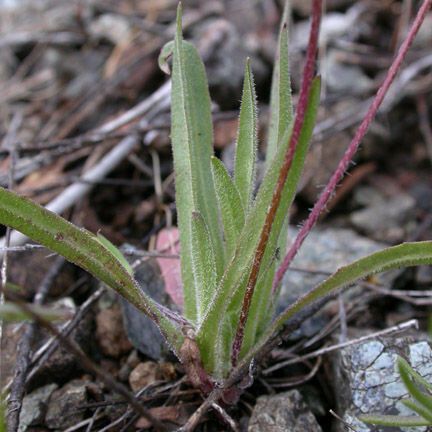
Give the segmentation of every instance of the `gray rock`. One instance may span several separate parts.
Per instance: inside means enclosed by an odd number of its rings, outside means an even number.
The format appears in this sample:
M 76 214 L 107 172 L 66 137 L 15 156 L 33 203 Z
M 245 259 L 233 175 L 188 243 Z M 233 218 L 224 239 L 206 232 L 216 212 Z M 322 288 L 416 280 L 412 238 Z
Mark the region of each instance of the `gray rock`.
M 270 396 L 262 396 L 258 398 L 256 404 L 249 422 L 248 432 L 319 432 L 322 430 L 311 411 L 303 400 L 301 395 L 296 389 L 288 392 Z
M 325 81 L 328 91 L 337 94 L 343 94 L 345 97 L 347 94 L 356 95 L 365 94 L 373 87 L 374 83 L 362 70 L 359 66 L 349 65 L 342 63 L 339 59 L 339 54 L 337 50 L 330 50 L 327 57 L 323 61 L 323 68 L 326 79 Z
M 332 363 L 334 372 L 333 382 L 338 414 L 342 416 L 346 422 L 353 426 L 358 432 L 388 432 L 389 428 L 366 425 L 356 417 L 361 414 L 380 414 L 413 415 L 413 413 L 400 402 L 407 392 L 396 369 L 395 363 L 397 355 L 401 355 L 406 358 L 417 372 L 429 381 L 432 381 L 432 351 L 430 345 L 427 341 L 416 341 L 411 338 L 387 338 L 378 340 L 372 340 L 361 344 L 348 347 L 334 354 Z M 419 427 L 396 429 L 403 431 L 421 432 L 428 429 Z M 341 432 L 345 430 L 343 425 L 339 422 L 336 426 L 336 432 Z
M 168 352 L 167 346 L 159 330 L 153 322 L 145 315 L 128 302 L 122 298 L 121 301 L 123 314 L 124 324 L 129 340 L 140 352 L 153 359 L 158 360 Z M 161 304 L 167 303 L 167 296 L 165 292 L 163 280 L 156 262 L 145 261 L 135 270 L 135 277 L 143 291 L 149 295 L 156 301 Z
M 100 16 L 89 24 L 89 33 L 97 39 L 104 38 L 108 40 L 115 45 L 123 43 L 124 44 L 131 40 L 133 36 L 133 29 L 129 21 L 123 16 L 111 13 L 107 13 Z
M 78 360 L 73 354 L 60 344 L 53 354 L 47 360 L 42 363 L 30 380 L 29 385 L 30 388 L 54 382 L 62 384 L 71 379 L 76 377 L 83 372 L 82 366 Z M 70 335 L 71 339 L 81 348 L 83 352 L 87 354 L 91 351 L 94 338 L 93 331 L 93 317 L 91 313 L 86 313 L 72 331 Z M 40 336 L 40 342 L 44 341 L 48 334 L 42 333 Z
M 45 416 L 48 401 L 52 393 L 58 388 L 57 384 L 48 384 L 48 385 L 41 387 L 24 397 L 20 414 L 18 431 L 23 432 L 27 431 L 29 426 L 39 425 L 43 423 Z
M 387 199 L 382 199 L 381 202 L 375 202 L 370 206 L 364 209 L 354 212 L 350 216 L 350 220 L 354 227 L 378 241 L 395 242 L 403 240 L 413 227 L 409 222 L 413 220 L 416 204 L 415 199 L 406 194 L 398 194 L 397 196 Z
M 86 382 L 81 380 L 72 380 L 67 384 L 54 392 L 51 396 L 45 420 L 46 426 L 51 429 L 58 429 L 63 430 L 76 424 L 84 419 L 86 412 L 81 408 L 87 401 L 87 391 Z
M 376 251 L 383 248 L 385 245 L 379 243 L 360 236 L 353 231 L 348 229 L 326 229 L 321 231 L 317 230 L 312 232 L 305 241 L 300 251 L 292 264 L 293 269 L 297 268 L 314 271 L 315 273 L 310 273 L 293 270 L 287 272 L 282 284 L 278 310 L 282 310 L 294 301 L 301 295 L 307 292 L 325 279 L 328 272 L 334 272 L 339 268 Z M 288 244 L 294 239 L 298 231 L 291 227 L 288 232 L 289 239 Z M 316 273 L 322 271 L 323 274 Z

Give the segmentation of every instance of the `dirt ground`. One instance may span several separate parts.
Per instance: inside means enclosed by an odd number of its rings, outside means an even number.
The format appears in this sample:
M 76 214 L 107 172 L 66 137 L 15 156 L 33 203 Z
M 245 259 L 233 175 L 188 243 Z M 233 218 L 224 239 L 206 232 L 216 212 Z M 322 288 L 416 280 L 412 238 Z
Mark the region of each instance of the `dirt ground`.
M 177 265 L 176 251 L 165 252 L 158 234 L 175 225 L 174 179 L 170 145 L 169 78 L 158 68 L 157 57 L 164 44 L 173 38 L 176 1 L 166 0 L 0 0 L 0 183 L 62 214 L 68 220 L 93 232 L 100 232 L 118 246 L 124 245 L 131 260 L 141 258 L 145 285 L 159 287 L 161 301 L 177 304 L 176 293 L 165 293 L 166 269 Z M 319 229 L 348 229 L 374 242 L 389 244 L 432 238 L 432 16 L 430 12 L 395 82 L 351 166 L 319 224 Z M 46 250 L 14 236 L 6 243 L 6 229 L 1 227 L 1 256 L 6 262 L 6 291 L 12 290 L 24 300 L 67 308 L 68 319 L 56 327 L 78 346 L 82 354 L 131 390 L 151 414 L 174 429 L 185 423 L 204 398 L 186 382 L 183 370 L 153 331 L 137 336 L 122 317 L 123 303 L 83 271 Z M 291 220 L 294 227 L 304 219 L 349 143 L 396 52 L 421 1 L 406 0 L 327 0 L 321 31 L 319 65 L 323 81 L 322 100 L 312 146 Z M 17 419 L 11 430 L 123 431 L 152 429 L 152 423 L 123 401 L 115 389 L 104 384 L 68 349 L 35 325 L 5 323 L 1 359 L 1 387 L 14 395 L 10 406 L 19 406 L 25 394 L 44 393 L 32 407 L 26 406 L 28 418 Z M 260 159 L 264 159 L 270 87 L 282 1 L 185 0 L 183 17 L 185 38 L 196 44 L 206 65 L 213 107 L 215 153 L 231 167 L 237 130 L 237 120 L 245 59 L 250 56 L 255 77 L 259 104 Z M 288 355 L 297 356 L 335 342 L 340 332 L 367 329 L 379 330 L 416 317 L 422 331 L 427 330 L 432 272 L 428 266 L 402 271 L 379 292 L 371 290 L 355 298 L 355 308 L 348 305 L 345 319 L 336 301 L 326 308 L 327 333 L 315 338 L 321 329 L 313 326 L 277 349 L 262 366 L 270 367 Z M 203 416 L 197 431 L 246 430 L 258 396 L 305 388 L 317 401 L 314 414 L 323 431 L 329 431 L 337 420 L 328 413 L 335 403 L 327 357 L 323 356 L 319 368 L 306 361 L 268 376 L 257 373 L 254 385 L 246 390 L 237 406 L 211 410 Z M 305 52 L 310 1 L 293 1 L 290 56 L 294 101 L 298 93 Z M 302 341 L 313 339 L 314 343 L 303 349 Z

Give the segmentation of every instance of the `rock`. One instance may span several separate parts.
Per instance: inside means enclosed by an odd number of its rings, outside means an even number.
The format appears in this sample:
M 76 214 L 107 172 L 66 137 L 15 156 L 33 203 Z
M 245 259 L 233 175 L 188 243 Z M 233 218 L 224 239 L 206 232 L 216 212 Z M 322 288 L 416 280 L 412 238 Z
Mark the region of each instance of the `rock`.
M 58 388 L 57 384 L 48 384 L 48 385 L 41 387 L 24 397 L 19 419 L 19 425 L 18 432 L 23 432 L 27 431 L 29 426 L 39 425 L 43 424 L 47 408 L 48 401 L 53 392 Z
M 140 390 L 144 387 L 155 382 L 157 378 L 158 370 L 158 365 L 154 362 L 149 361 L 140 363 L 133 369 L 129 377 L 129 382 L 130 386 L 135 393 Z
M 132 346 L 128 339 L 123 325 L 121 309 L 119 305 L 115 304 L 110 308 L 103 309 L 98 314 L 96 318 L 96 334 L 100 348 L 104 354 L 112 357 L 117 358 L 131 350 Z
M 345 64 L 339 60 L 339 54 L 337 50 L 331 49 L 323 62 L 323 73 L 326 78 L 325 82 L 327 90 L 332 93 L 346 96 L 347 95 L 361 95 L 365 94 L 373 88 L 374 84 L 373 80 L 366 75 L 359 66 Z
M 29 383 L 29 388 L 55 382 L 62 384 L 66 382 L 72 378 L 76 378 L 79 374 L 83 372 L 80 363 L 75 356 L 60 344 L 54 353 L 45 361 L 41 365 L 35 374 L 31 379 Z M 93 332 L 93 317 L 91 313 L 86 313 L 71 333 L 71 337 L 80 347 L 84 353 L 89 353 L 92 347 L 94 337 Z M 39 337 L 39 343 L 45 341 L 44 334 Z
M 295 300 L 301 295 L 307 292 L 325 279 L 328 272 L 334 272 L 340 267 L 349 264 L 355 260 L 365 256 L 383 248 L 385 245 L 379 243 L 360 236 L 353 231 L 348 229 L 335 229 L 318 230 L 312 231 L 304 243 L 300 251 L 292 264 L 292 268 L 299 268 L 315 271 L 321 271 L 325 274 L 310 273 L 292 270 L 287 272 L 282 283 L 278 310 L 281 311 Z M 289 238 L 288 243 L 294 239 L 297 232 L 295 228 L 290 228 L 288 234 Z
M 137 350 L 149 357 L 155 360 L 159 360 L 162 356 L 167 354 L 168 350 L 165 341 L 156 325 L 145 315 L 128 302 L 122 298 L 121 301 L 125 328 L 129 339 Z M 135 277 L 142 289 L 156 301 L 162 304 L 166 303 L 167 297 L 164 288 L 164 284 L 158 267 L 156 263 L 151 261 L 145 261 L 135 270 Z
M 111 13 L 107 13 L 100 16 L 92 22 L 89 27 L 89 34 L 98 39 L 102 38 L 106 39 L 115 45 L 120 44 L 125 44 L 131 40 L 133 36 L 133 30 L 131 27 L 130 23 L 124 16 Z
M 136 350 L 132 350 L 129 355 L 126 361 L 121 367 L 118 373 L 118 377 L 121 381 L 126 382 L 127 382 L 130 374 L 133 369 L 140 363 L 140 359 L 139 358 L 138 353 Z
M 311 13 L 312 0 L 291 0 L 291 6 L 294 12 L 298 14 L 303 17 L 309 17 Z M 353 0 L 326 0 L 326 11 L 335 10 L 333 9 L 344 7 L 353 3 Z M 280 0 L 281 8 L 285 0 Z
M 223 18 L 211 18 L 198 23 L 192 29 L 192 38 L 196 44 L 206 66 L 208 81 L 212 98 L 223 109 L 238 109 L 238 99 L 241 95 L 242 86 L 244 75 L 244 66 L 247 56 L 251 58 L 255 82 L 258 85 L 263 82 L 269 72 L 267 68 L 247 42 L 248 37 L 241 34 L 234 24 Z
M 430 266 L 424 265 L 422 266 L 418 266 L 416 269 L 416 282 L 421 285 L 430 285 L 432 282 L 432 267 Z
M 416 371 L 430 382 L 432 378 L 432 351 L 429 343 L 424 340 L 417 340 L 406 338 L 383 338 L 379 340 L 372 340 L 365 343 L 344 348 L 333 355 L 331 363 L 333 367 L 334 377 L 331 381 L 334 387 L 338 414 L 358 432 L 387 432 L 389 428 L 366 425 L 356 417 L 361 414 L 381 414 L 412 415 L 414 414 L 399 401 L 408 394 L 395 367 L 396 356 L 401 355 L 406 358 Z M 335 431 L 340 432 L 345 431 L 344 425 L 337 421 Z M 416 432 L 426 431 L 428 428 L 415 428 Z M 401 428 L 400 431 L 414 431 L 410 428 Z
M 420 49 L 424 49 L 431 46 L 432 42 L 432 12 L 429 12 L 426 16 L 424 21 L 413 43 L 413 48 Z
M 45 421 L 48 428 L 53 429 L 58 429 L 63 430 L 76 424 L 84 419 L 86 414 L 82 407 L 87 401 L 87 392 L 86 381 L 81 380 L 73 380 L 61 388 L 53 392 L 52 396 L 51 396 Z
M 364 209 L 354 212 L 350 216 L 350 220 L 354 227 L 376 240 L 392 243 L 404 240 L 413 227 L 408 223 L 414 219 L 416 203 L 414 198 L 407 194 L 402 193 L 396 196 L 381 200 L 381 202 L 375 203 Z
M 134 392 L 136 392 L 158 380 L 171 381 L 176 378 L 176 372 L 174 364 L 170 362 L 165 362 L 157 363 L 149 361 L 147 362 L 141 362 L 134 367 L 129 376 L 129 383 Z
M 318 432 L 322 430 L 315 418 L 303 400 L 301 395 L 296 389 L 288 392 L 270 396 L 262 396 L 258 398 L 249 422 L 248 432 L 302 432 L 306 431 L 311 432 Z

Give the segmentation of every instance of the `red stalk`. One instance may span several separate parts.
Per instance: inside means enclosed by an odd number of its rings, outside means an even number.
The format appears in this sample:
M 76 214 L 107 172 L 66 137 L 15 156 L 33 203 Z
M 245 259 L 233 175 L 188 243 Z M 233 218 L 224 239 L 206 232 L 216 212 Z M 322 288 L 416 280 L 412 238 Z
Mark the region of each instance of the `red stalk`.
M 273 194 L 271 204 L 268 210 L 257 248 L 255 254 L 244 297 L 238 326 L 232 347 L 232 353 L 231 357 L 233 366 L 237 364 L 238 359 L 243 340 L 245 327 L 253 295 L 262 261 L 271 230 L 281 198 L 282 193 L 293 159 L 303 125 L 311 87 L 315 72 L 315 61 L 318 48 L 318 40 L 321 17 L 322 0 L 314 0 L 312 8 L 312 20 L 309 39 L 306 56 L 306 62 L 303 74 L 302 84 L 293 129 L 290 140 Z
M 426 15 L 432 4 L 432 0 L 425 0 L 418 12 L 414 21 L 406 38 L 399 49 L 397 55 L 388 71 L 384 81 L 379 89 L 355 135 L 340 162 L 337 168 L 315 204 L 307 220 L 305 221 L 294 242 L 276 273 L 273 283 L 273 293 L 277 289 L 283 277 L 304 241 L 307 236 L 317 221 L 321 213 L 325 208 L 337 185 L 344 175 L 351 161 L 376 114 L 406 55 Z

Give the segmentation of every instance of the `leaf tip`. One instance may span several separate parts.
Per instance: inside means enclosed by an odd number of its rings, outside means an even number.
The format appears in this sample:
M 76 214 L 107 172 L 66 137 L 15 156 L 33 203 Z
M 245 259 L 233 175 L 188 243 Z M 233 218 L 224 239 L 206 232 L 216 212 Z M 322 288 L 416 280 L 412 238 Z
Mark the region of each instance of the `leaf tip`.
M 183 9 L 182 7 L 182 3 L 180 0 L 177 7 L 176 21 L 177 25 L 177 30 L 180 30 L 181 33 L 182 23 L 182 13 Z

